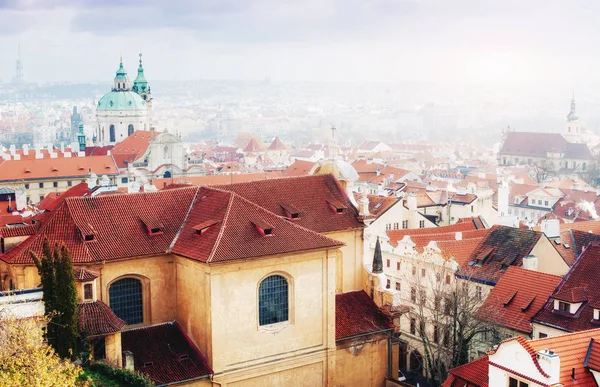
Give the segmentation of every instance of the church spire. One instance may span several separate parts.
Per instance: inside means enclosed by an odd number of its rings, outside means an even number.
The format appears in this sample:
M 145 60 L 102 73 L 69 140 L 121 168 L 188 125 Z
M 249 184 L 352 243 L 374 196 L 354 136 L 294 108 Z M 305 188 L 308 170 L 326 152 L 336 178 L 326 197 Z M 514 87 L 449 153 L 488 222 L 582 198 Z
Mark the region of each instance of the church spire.
M 568 113 L 567 118 L 567 120 L 570 121 L 574 121 L 578 119 L 578 117 L 576 114 L 576 106 L 574 92 L 574 88 L 573 90 L 571 102 L 569 115 Z
M 380 244 L 379 237 L 377 237 L 374 254 L 373 258 L 372 271 L 375 274 L 379 274 L 383 273 L 383 264 L 381 248 Z
M 148 100 L 150 89 L 147 81 L 144 74 L 144 70 L 142 62 L 142 53 L 139 53 L 139 63 L 137 76 L 133 84 L 132 90 L 137 93 L 141 95 L 145 100 Z
M 113 90 L 118 91 L 129 90 L 129 81 L 128 79 L 126 70 L 125 70 L 123 65 L 122 54 L 120 57 L 120 63 L 114 79 L 114 86 Z

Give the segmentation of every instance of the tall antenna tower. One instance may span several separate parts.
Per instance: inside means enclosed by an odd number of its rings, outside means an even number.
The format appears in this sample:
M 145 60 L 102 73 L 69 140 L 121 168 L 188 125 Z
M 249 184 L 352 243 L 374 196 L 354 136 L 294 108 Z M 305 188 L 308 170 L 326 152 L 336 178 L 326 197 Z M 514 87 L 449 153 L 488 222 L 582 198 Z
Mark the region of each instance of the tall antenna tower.
M 23 65 L 21 59 L 20 41 L 18 44 L 18 54 L 16 62 L 16 71 L 14 79 L 13 77 L 13 82 L 16 83 L 22 83 L 23 81 Z

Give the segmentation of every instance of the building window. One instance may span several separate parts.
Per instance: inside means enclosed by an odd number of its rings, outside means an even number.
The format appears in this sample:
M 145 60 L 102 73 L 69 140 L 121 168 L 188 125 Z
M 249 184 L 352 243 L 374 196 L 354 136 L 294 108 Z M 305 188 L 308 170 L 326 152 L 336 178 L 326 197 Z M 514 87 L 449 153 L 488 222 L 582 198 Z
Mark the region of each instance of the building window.
M 399 262 L 397 262 L 396 269 L 398 271 L 400 271 L 401 265 L 401 263 Z
M 390 231 L 392 229 L 392 225 L 393 224 L 389 223 L 387 224 L 386 225 L 386 231 Z
M 441 275 L 440 273 L 436 273 L 436 281 L 439 282 L 441 281 Z
M 67 184 L 68 187 L 71 187 L 72 185 L 72 181 L 68 181 Z
M 58 182 L 53 182 L 53 187 L 56 188 L 58 187 Z
M 390 279 L 387 279 L 386 285 L 386 289 L 390 289 L 391 285 L 391 283 Z
M 399 228 L 399 223 L 397 222 L 395 222 L 393 228 L 394 230 L 398 230 Z
M 545 200 L 544 203 L 545 206 L 548 206 L 549 205 L 549 201 L 547 200 Z
M 412 275 L 415 276 L 416 274 L 416 266 L 413 265 L 412 268 Z
M 404 229 L 408 229 L 408 220 L 403 220 L 402 223 L 402 228 Z
M 521 381 L 518 380 L 512 377 L 509 377 L 509 387 L 529 387 L 529 384 L 525 382 Z
M 469 207 L 471 208 L 471 212 L 474 212 L 474 206 L 472 205 Z
M 482 292 L 482 288 L 481 286 L 477 286 L 476 289 L 476 296 L 477 300 L 482 300 L 483 297 Z
M 548 337 L 549 336 L 545 333 L 540 332 L 538 335 L 539 340 L 540 339 Z
M 126 184 L 128 183 L 128 179 L 127 177 L 123 177 L 122 179 L 121 177 L 121 182 L 122 184 Z
M 423 267 L 421 270 L 421 276 L 424 277 L 425 277 L 426 273 L 425 269 Z
M 410 321 L 410 333 L 414 335 L 416 334 L 416 320 L 415 318 L 411 318 Z
M 134 128 L 132 124 L 129 124 L 128 127 L 128 136 L 132 135 L 134 131 Z
M 44 183 L 42 182 L 43 183 L 39 183 L 39 188 L 44 188 Z
M 412 303 L 416 303 L 416 290 L 413 286 L 411 289 L 410 298 Z
M 421 305 L 425 304 L 426 298 L 426 291 L 424 290 L 420 290 L 419 293 L 419 302 Z
M 565 302 L 559 301 L 559 310 L 565 312 L 569 312 L 569 304 Z
M 84 284 L 84 300 L 93 300 L 93 291 L 92 284 Z
M 391 262 L 390 264 L 390 259 L 387 259 L 386 262 L 386 267 L 389 268 L 390 268 Z
M 41 201 L 44 199 L 44 195 L 40 195 L 39 198 L 40 202 Z
M 115 142 L 116 140 L 115 126 L 114 125 L 110 125 L 109 132 L 109 141 L 111 142 Z
M 422 219 L 419 223 L 419 228 L 425 228 L 425 221 L 423 220 Z
M 25 189 L 29 189 L 29 184 L 27 183 L 24 185 Z
M 143 308 L 142 285 L 141 280 L 134 278 L 123 278 L 111 284 L 109 288 L 109 300 L 110 306 L 114 313 L 121 319 L 125 321 L 128 325 L 143 323 Z
M 448 273 L 446 276 L 446 284 L 450 284 L 451 280 L 451 277 Z
M 280 275 L 273 275 L 264 279 L 259 286 L 259 325 L 267 325 L 282 322 L 288 320 L 289 287 L 287 279 Z
M 396 282 L 395 284 L 395 288 L 398 292 L 399 291 L 401 290 L 401 286 L 400 282 Z

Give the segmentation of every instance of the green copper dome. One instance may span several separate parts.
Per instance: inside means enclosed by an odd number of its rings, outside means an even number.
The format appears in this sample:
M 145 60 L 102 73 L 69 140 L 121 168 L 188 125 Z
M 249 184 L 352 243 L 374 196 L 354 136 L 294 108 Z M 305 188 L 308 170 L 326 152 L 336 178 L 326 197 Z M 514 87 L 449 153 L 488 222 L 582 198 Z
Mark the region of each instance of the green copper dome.
M 98 102 L 97 111 L 131 110 L 139 110 L 146 109 L 146 103 L 137 93 L 127 90 L 122 90 L 120 91 L 112 91 L 103 96 Z

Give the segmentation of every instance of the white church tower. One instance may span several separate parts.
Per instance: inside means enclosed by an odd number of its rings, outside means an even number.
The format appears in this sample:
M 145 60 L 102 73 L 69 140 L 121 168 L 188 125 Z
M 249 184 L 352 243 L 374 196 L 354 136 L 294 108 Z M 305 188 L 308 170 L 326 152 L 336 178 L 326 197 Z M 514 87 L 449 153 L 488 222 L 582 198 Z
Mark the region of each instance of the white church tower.
M 576 105 L 575 103 L 574 92 L 572 97 L 570 111 L 567 118 L 563 135 L 566 140 L 571 143 L 581 143 L 582 141 L 581 125 L 580 124 L 579 118 L 576 113 Z

